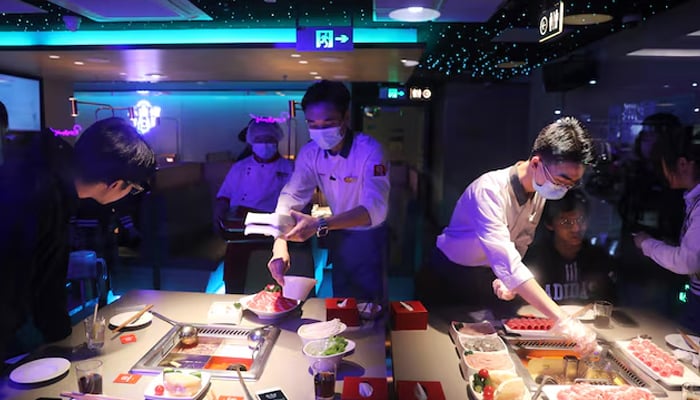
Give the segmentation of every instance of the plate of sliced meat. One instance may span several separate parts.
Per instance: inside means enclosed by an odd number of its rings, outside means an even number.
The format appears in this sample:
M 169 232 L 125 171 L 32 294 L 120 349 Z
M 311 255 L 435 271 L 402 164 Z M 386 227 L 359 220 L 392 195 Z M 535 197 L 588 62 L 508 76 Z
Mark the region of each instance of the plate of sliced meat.
M 543 393 L 551 400 L 588 400 L 595 399 L 618 400 L 652 400 L 656 398 L 646 389 L 630 386 L 609 386 L 585 384 L 584 383 L 571 385 L 543 385 Z
M 270 284 L 256 294 L 244 297 L 239 300 L 244 309 L 249 310 L 257 315 L 261 319 L 275 319 L 280 317 L 295 309 L 301 301 L 283 298 L 281 289 L 278 285 Z
M 636 338 L 630 341 L 616 341 L 617 345 L 628 357 L 634 364 L 655 380 L 661 381 L 665 385 L 671 387 L 679 387 L 685 382 L 690 382 L 700 384 L 700 377 L 677 360 L 672 355 L 655 344 L 648 339 Z
M 519 317 L 506 320 L 503 321 L 506 332 L 517 334 L 524 336 L 535 336 L 539 337 L 546 336 L 554 336 L 550 329 L 554 326 L 554 322 L 552 319 L 539 317 Z

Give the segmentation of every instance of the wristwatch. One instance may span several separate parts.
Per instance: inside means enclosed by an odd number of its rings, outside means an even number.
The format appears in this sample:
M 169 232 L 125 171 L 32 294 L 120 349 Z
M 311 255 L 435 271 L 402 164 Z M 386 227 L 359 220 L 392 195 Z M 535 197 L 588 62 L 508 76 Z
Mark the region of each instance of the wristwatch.
M 318 219 L 318 227 L 317 229 L 316 236 L 320 238 L 323 237 L 327 236 L 329 232 L 328 225 L 328 224 L 325 218 L 321 217 L 319 218 Z

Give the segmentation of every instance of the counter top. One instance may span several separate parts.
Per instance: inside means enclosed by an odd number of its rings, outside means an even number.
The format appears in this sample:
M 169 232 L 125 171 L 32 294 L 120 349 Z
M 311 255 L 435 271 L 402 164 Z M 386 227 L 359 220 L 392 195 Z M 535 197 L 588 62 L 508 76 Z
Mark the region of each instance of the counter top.
M 301 351 L 302 342 L 295 332 L 301 324 L 325 320 L 325 308 L 323 299 L 311 298 L 302 305 L 301 312 L 297 311 L 278 321 L 262 321 L 250 312 L 244 312 L 243 326 L 258 326 L 271 323 L 279 327 L 281 331 L 259 380 L 246 382 L 251 392 L 280 386 L 290 399 L 313 399 L 313 380 L 307 360 Z M 126 373 L 172 326 L 155 317 L 149 326 L 127 333 L 133 333 L 137 338 L 136 343 L 122 344 L 119 339 L 111 340 L 111 331 L 106 332 L 105 345 L 100 355 L 92 357 L 103 361 L 103 393 L 133 399 L 141 398 L 153 375 L 143 375 L 136 384 L 113 383 L 114 379 L 121 373 Z M 207 323 L 207 313 L 211 304 L 216 301 L 236 301 L 241 295 L 218 295 L 198 293 L 140 290 L 129 292 L 114 303 L 102 308 L 100 312 L 107 320 L 112 316 L 145 304 L 154 304 L 153 310 L 177 321 L 193 323 Z M 343 359 L 339 374 L 340 379 L 346 376 L 387 377 L 384 323 L 378 321 L 353 331 L 347 331 L 342 335 L 356 342 L 355 352 Z M 61 392 L 77 391 L 75 372 L 72 365 L 67 375 L 56 382 L 36 388 L 21 387 L 13 383 L 6 377 L 0 381 L 0 399 L 23 399 L 32 400 L 42 397 L 58 398 Z M 61 356 L 73 361 L 83 358 L 77 349 L 84 343 L 84 331 L 81 324 L 74 326 L 71 336 L 44 349 L 37 358 L 48 356 Z M 215 399 L 221 396 L 245 396 L 238 380 L 213 380 L 209 397 Z M 336 393 L 342 393 L 342 379 L 336 383 Z

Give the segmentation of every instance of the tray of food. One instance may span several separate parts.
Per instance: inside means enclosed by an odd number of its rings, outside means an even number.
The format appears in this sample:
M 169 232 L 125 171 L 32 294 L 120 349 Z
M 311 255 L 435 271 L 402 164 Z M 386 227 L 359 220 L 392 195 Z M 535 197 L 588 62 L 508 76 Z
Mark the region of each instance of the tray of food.
M 522 378 L 512 371 L 507 371 L 482 369 L 469 375 L 469 382 L 468 391 L 471 398 L 477 400 L 495 400 L 499 399 L 518 400 L 529 400 L 531 396 Z
M 685 382 L 700 384 L 700 377 L 695 373 L 677 360 L 669 353 L 658 346 L 648 339 L 638 338 L 628 341 L 616 341 L 618 347 L 630 360 L 636 366 L 651 377 L 668 387 L 674 388 L 678 388 Z
M 144 393 L 144 397 L 149 400 L 170 400 L 174 399 L 183 400 L 192 400 L 200 398 L 209 386 L 210 380 L 210 374 L 205 372 L 174 369 L 166 369 L 159 375 L 150 382 Z
M 517 317 L 515 318 L 511 318 L 503 321 L 505 331 L 510 334 L 515 334 L 523 336 L 542 337 L 553 337 L 557 335 L 550 330 L 554 327 L 554 322 L 552 319 L 539 317 Z
M 595 399 L 618 400 L 652 400 L 657 398 L 653 394 L 646 389 L 630 386 L 618 386 L 596 385 L 582 383 L 571 385 L 544 385 L 542 391 L 548 399 L 553 400 L 563 399 L 570 400 L 588 400 Z
M 297 300 L 288 299 L 283 297 L 281 287 L 274 284 L 269 284 L 262 290 L 256 294 L 243 297 L 239 301 L 243 308 L 254 313 L 261 319 L 277 319 L 287 314 L 296 308 L 301 302 Z

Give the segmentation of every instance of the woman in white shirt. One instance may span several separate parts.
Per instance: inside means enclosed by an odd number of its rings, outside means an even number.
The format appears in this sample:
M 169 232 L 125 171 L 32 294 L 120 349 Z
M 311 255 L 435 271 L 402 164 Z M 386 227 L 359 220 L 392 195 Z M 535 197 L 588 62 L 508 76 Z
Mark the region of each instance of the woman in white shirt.
M 678 274 L 688 275 L 690 279 L 690 290 L 681 320 L 682 324 L 700 334 L 700 137 L 694 140 L 692 129 L 688 128 L 680 128 L 659 139 L 658 146 L 662 171 L 670 187 L 674 189 L 686 189 L 684 196 L 686 212 L 684 222 L 680 236 L 680 246 L 669 245 L 652 237 L 644 232 L 633 234 L 635 243 L 645 255 L 651 258 L 662 267 Z

